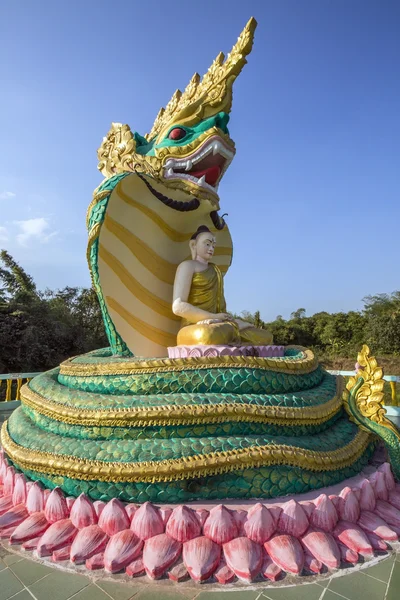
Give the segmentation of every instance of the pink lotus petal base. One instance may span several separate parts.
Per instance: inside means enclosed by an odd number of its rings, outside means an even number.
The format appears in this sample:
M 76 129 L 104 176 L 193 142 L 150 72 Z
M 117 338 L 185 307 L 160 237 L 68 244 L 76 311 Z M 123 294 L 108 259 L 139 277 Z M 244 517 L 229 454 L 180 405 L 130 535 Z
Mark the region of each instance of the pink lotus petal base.
M 66 498 L 61 489 L 45 490 L 37 483 L 32 484 L 24 475 L 15 473 L 4 455 L 0 452 L 0 537 L 19 551 L 18 544 L 24 553 L 31 551 L 49 563 L 68 561 L 70 565 L 80 564 L 89 571 L 104 569 L 106 573 L 124 572 L 130 577 L 168 578 L 176 583 L 190 579 L 198 582 L 211 581 L 222 585 L 240 580 L 249 582 L 281 579 L 286 574 L 319 573 L 356 563 L 377 553 L 387 552 L 400 533 L 400 484 L 395 483 L 388 463 L 367 467 L 363 473 L 336 486 L 293 497 L 261 502 L 253 499 L 240 504 L 229 501 L 218 505 L 202 502 L 173 506 L 157 506 L 148 502 L 140 506 L 113 499 L 106 504 L 92 500 L 83 494 L 78 499 Z

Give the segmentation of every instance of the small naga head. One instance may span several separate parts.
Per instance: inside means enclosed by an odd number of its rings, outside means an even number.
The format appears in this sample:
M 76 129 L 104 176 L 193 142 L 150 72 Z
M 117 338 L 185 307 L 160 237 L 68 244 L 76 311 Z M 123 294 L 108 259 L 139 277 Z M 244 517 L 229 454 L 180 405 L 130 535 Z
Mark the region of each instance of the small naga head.
M 251 52 L 256 24 L 255 18 L 251 18 L 242 32 L 232 50 L 225 60 L 224 54 L 220 53 L 202 79 L 196 72 L 183 93 L 179 89 L 175 92 L 165 109 L 160 109 L 150 133 L 144 136 L 130 130 L 129 126 L 118 123 L 113 123 L 98 152 L 99 163 L 98 168 L 106 177 L 125 171 L 137 171 L 161 181 L 168 187 L 184 191 L 202 200 L 208 200 L 214 205 L 218 205 L 218 186 L 235 153 L 235 147 L 227 129 L 232 102 L 232 89 L 233 83 L 246 63 L 246 56 Z

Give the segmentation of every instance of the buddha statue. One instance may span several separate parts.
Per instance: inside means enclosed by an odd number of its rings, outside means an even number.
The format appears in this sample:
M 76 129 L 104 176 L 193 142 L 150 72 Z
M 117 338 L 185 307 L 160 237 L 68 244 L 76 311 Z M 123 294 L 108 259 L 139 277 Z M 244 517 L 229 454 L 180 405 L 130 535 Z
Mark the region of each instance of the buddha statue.
M 235 344 L 264 345 L 272 344 L 273 340 L 272 334 L 268 331 L 256 328 L 252 324 L 239 319 L 234 319 L 226 310 L 222 275 L 218 266 L 210 262 L 213 256 L 216 244 L 216 238 L 206 226 L 200 226 L 190 239 L 190 247 L 192 259 L 183 262 L 178 266 L 174 282 L 173 301 L 172 309 L 174 314 L 182 318 L 182 325 L 177 337 L 177 345 L 231 345 Z

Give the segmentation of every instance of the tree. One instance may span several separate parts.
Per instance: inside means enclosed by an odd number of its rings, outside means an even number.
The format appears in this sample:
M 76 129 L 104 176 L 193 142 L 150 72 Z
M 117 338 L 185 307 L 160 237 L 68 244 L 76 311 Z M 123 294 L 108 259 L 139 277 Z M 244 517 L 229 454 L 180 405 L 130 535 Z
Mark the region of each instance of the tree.
M 38 292 L 32 277 L 21 268 L 7 252 L 3 251 L 0 254 L 1 265 L 0 270 L 0 372 L 29 372 L 46 370 L 55 366 L 70 356 L 108 345 L 101 317 L 101 313 L 96 294 L 93 290 L 67 287 L 62 290 Z
M 262 320 L 261 321 L 260 312 L 258 311 L 256 311 L 254 315 L 254 326 L 259 329 L 263 327 L 264 324 Z
M 8 298 L 11 298 L 15 301 L 20 301 L 25 302 L 29 299 L 36 299 L 38 298 L 36 286 L 31 276 L 26 273 L 23 269 L 11 256 L 6 250 L 1 250 L 0 255 L 0 259 L 3 265 L 0 269 L 1 293 L 2 301 L 4 301 Z
M 295 320 L 299 320 L 305 317 L 306 311 L 304 308 L 300 308 L 295 311 L 291 313 L 291 319 Z

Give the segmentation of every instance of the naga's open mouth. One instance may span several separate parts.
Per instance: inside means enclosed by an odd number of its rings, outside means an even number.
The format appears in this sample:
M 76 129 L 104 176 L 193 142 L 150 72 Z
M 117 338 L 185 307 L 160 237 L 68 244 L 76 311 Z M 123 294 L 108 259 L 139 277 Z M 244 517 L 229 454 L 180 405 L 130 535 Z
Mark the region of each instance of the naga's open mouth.
M 217 191 L 219 182 L 234 156 L 234 151 L 223 142 L 219 136 L 213 136 L 206 141 L 196 152 L 182 159 L 177 159 L 169 158 L 164 165 L 164 177 L 169 180 L 176 179 L 182 179 L 187 180 L 197 185 L 214 193 Z

